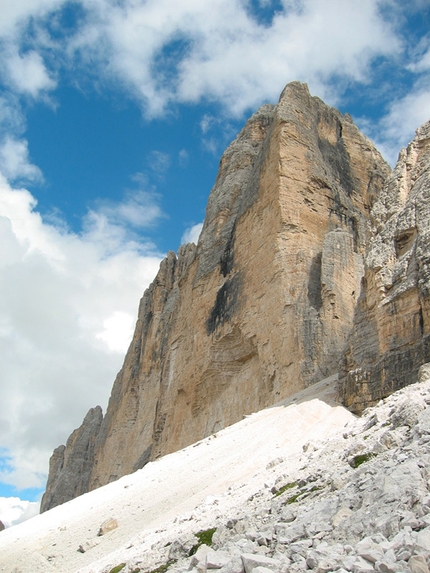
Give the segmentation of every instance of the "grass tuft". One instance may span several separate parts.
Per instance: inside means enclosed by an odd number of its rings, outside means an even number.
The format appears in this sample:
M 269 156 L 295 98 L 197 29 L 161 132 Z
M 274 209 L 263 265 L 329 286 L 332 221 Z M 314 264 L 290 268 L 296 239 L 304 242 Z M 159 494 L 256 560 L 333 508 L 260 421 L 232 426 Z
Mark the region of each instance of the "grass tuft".
M 274 497 L 277 497 L 281 495 L 286 491 L 290 489 L 292 489 L 297 486 L 297 482 L 293 482 L 286 484 L 279 489 L 274 495 Z
M 351 465 L 355 468 L 359 467 L 361 465 L 376 456 L 376 454 L 374 453 L 366 453 L 364 454 L 359 454 L 355 456 L 354 457 Z
M 118 565 L 111 569 L 109 573 L 119 573 L 126 565 L 126 563 L 121 563 L 123 564 Z
M 155 569 L 152 570 L 146 573 L 165 573 L 168 569 L 171 566 L 176 563 L 177 560 L 175 559 L 171 559 L 166 562 L 166 563 L 161 565 Z
M 209 528 L 211 529 L 204 530 L 194 535 L 198 539 L 198 543 L 193 546 L 189 553 L 189 557 L 195 554 L 200 546 L 204 544 L 208 546 L 212 546 L 212 539 L 215 532 L 217 528 Z

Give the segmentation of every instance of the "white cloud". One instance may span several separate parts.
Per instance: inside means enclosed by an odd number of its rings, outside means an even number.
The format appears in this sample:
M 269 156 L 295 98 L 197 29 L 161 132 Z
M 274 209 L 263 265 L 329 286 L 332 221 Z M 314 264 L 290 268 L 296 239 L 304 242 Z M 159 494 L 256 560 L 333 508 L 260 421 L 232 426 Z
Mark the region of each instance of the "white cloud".
M 42 180 L 42 174 L 39 168 L 30 162 L 29 158 L 28 145 L 27 141 L 23 140 L 18 140 L 7 135 L 4 140 L 0 145 L 0 172 L 10 180 L 24 179 L 29 181 Z
M 40 502 L 31 502 L 15 497 L 0 497 L 0 521 L 7 527 L 13 526 L 33 517 L 39 513 Z
M 151 169 L 156 173 L 160 175 L 164 174 L 170 166 L 170 162 L 171 162 L 169 154 L 160 151 L 154 150 L 149 155 L 148 159 L 148 163 Z
M 373 139 L 377 147 L 389 163 L 394 166 L 397 160 L 400 149 L 406 145 L 413 139 L 416 129 L 430 119 L 430 81 L 422 81 L 418 80 L 408 94 L 400 98 L 393 99 L 389 105 L 386 114 L 377 121 L 370 121 L 364 118 L 358 121 L 359 126 Z
M 8 460 L 0 472 L 0 480 L 20 488 L 43 487 L 48 467 L 48 459 L 54 447 L 64 442 L 73 428 L 79 426 L 88 408 L 97 404 L 106 405 L 113 380 L 122 363 L 122 352 L 130 340 L 132 322 L 136 316 L 139 299 L 159 268 L 160 256 L 150 243 L 143 243 L 127 230 L 125 221 L 133 219 L 123 212 L 115 223 L 104 214 L 94 211 L 81 235 L 74 234 L 44 222 L 35 210 L 35 200 L 27 190 L 12 189 L 5 179 L 0 179 L 0 352 L 2 358 L 0 365 L 0 428 L 0 447 L 7 451 Z M 140 227 L 151 219 L 147 217 L 137 221 Z M 104 221 L 104 228 L 100 229 L 100 218 Z M 145 206 L 150 210 L 149 199 Z M 121 203 L 116 210 L 121 213 Z
M 132 336 L 135 323 L 135 318 L 129 314 L 124 312 L 115 311 L 112 315 L 103 322 L 103 330 L 95 336 L 104 341 L 110 350 L 118 352 L 124 356 Z
M 123 233 L 125 229 L 129 226 L 136 228 L 142 228 L 151 226 L 164 216 L 157 202 L 157 194 L 139 189 L 135 191 L 128 191 L 122 202 L 115 202 L 104 200 L 98 202 L 96 211 L 90 209 L 86 221 L 86 227 L 89 227 L 88 232 L 95 233 L 100 233 L 108 239 L 108 234 L 116 235 L 118 232 Z M 113 231 L 116 226 L 117 232 Z
M 66 0 L 1 0 L 1 9 L 2 17 L 0 20 L 0 34 L 4 36 L 9 36 L 17 33 L 17 28 L 23 25 L 31 17 L 37 18 L 45 16 L 49 12 L 64 4 Z
M 46 68 L 42 58 L 36 51 L 30 51 L 22 56 L 17 53 L 12 54 L 6 53 L 6 66 L 9 78 L 15 88 L 18 92 L 27 94 L 35 98 L 39 97 L 40 92 L 51 90 L 56 87 L 56 82 L 50 76 Z
M 200 123 L 200 127 L 203 134 L 206 134 L 216 122 L 216 118 L 209 114 L 205 114 L 201 120 Z
M 190 243 L 192 243 L 197 244 L 201 231 L 203 227 L 203 223 L 199 223 L 192 226 L 185 231 L 181 238 L 181 244 Z
M 161 114 L 171 102 L 196 102 L 204 98 L 220 101 L 232 114 L 239 114 L 266 99 L 273 100 L 288 80 L 306 78 L 320 93 L 334 74 L 365 82 L 373 56 L 399 54 L 401 47 L 400 42 L 388 22 L 384 20 L 379 11 L 380 2 L 372 0 L 304 0 L 293 4 L 286 2 L 287 11 L 277 13 L 271 25 L 260 24 L 248 13 L 246 1 L 213 0 L 210 4 L 187 0 L 173 4 L 168 0 L 154 2 L 126 2 L 120 5 L 100 0 L 91 4 L 85 3 L 91 15 L 67 48 L 92 66 L 98 62 L 99 69 L 111 79 L 117 79 L 140 100 L 148 116 Z
M 417 72 L 424 72 L 430 70 L 430 46 L 425 53 L 419 58 L 417 62 L 410 65 L 409 67 L 412 71 Z

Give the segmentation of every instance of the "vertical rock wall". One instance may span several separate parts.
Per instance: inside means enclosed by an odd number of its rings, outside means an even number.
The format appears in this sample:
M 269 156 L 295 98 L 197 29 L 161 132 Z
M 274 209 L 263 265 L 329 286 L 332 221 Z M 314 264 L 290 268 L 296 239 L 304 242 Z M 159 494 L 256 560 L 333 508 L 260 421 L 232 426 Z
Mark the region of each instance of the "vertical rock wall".
M 183 245 L 176 256 L 171 252 L 162 263 L 158 275 L 142 299 L 135 333 L 123 366 L 114 384 L 109 405 L 97 436 L 89 489 L 96 488 L 135 470 L 159 456 L 177 450 L 241 419 L 244 414 L 264 408 L 334 372 L 352 324 L 363 270 L 363 256 L 368 237 L 368 214 L 390 170 L 372 144 L 362 135 L 350 119 L 310 95 L 306 86 L 295 82 L 286 87 L 277 106 L 263 106 L 250 120 L 222 157 L 217 179 L 208 201 L 206 217 L 198 245 Z M 63 501 L 57 497 L 45 509 Z
M 344 403 L 354 411 L 358 412 L 407 384 L 416 377 L 419 367 L 430 360 L 430 197 L 430 121 L 417 130 L 416 136 L 408 148 L 401 151 L 396 168 L 388 179 L 381 194 L 372 211 L 372 220 L 374 232 L 366 258 L 362 292 L 357 309 L 353 328 L 341 373 Z

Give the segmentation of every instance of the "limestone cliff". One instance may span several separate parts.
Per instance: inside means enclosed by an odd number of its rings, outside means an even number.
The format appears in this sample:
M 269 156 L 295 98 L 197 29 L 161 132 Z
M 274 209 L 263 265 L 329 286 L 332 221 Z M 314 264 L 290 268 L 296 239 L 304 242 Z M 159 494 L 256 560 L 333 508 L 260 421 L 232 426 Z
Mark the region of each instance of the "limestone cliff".
M 341 373 L 344 403 L 353 410 L 358 412 L 407 384 L 411 377 L 416 377 L 419 367 L 430 359 L 430 125 L 429 121 L 416 131 L 416 136 L 408 148 L 401 151 L 396 167 L 386 183 L 380 197 L 372 209 L 372 222 L 374 233 L 366 257 L 362 293 L 357 307 L 355 321 Z
M 42 498 L 41 507 L 42 511 L 58 504 L 58 500 L 64 503 L 88 491 L 90 478 L 94 460 L 94 448 L 103 417 L 101 408 L 98 406 L 89 410 L 81 426 L 71 434 L 67 441 L 66 446 L 62 445 L 55 449 L 50 460 L 49 475 L 45 493 Z
M 96 436 L 90 480 L 64 465 L 62 474 L 52 467 L 50 475 L 50 491 L 61 491 L 60 482 L 67 478 L 78 491 L 96 488 L 139 468 L 149 461 L 190 444 L 337 371 L 344 344 L 352 326 L 363 270 L 363 259 L 369 236 L 368 216 L 390 170 L 376 149 L 359 131 L 348 115 L 344 116 L 309 94 L 307 86 L 295 82 L 286 86 L 276 106 L 265 105 L 254 114 L 223 155 L 215 185 L 209 197 L 205 221 L 198 245 L 184 245 L 176 255 L 170 252 L 161 265 L 157 277 L 142 298 L 135 333 L 122 369 L 115 380 L 108 408 Z M 64 501 L 63 496 L 50 494 L 42 506 L 43 511 Z M 66 459 L 69 445 L 61 455 Z

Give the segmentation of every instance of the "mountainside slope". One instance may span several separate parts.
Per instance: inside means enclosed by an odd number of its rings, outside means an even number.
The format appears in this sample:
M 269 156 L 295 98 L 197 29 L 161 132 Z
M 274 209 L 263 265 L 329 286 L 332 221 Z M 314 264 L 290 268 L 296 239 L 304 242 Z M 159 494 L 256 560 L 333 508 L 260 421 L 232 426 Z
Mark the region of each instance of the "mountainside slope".
M 298 395 L 295 404 L 270 408 L 253 415 L 209 438 L 149 464 L 141 470 L 0 533 L 0 572 L 5 573 L 73 573 L 131 573 L 161 571 L 203 573 L 215 569 L 223 573 L 261 573 L 272 570 L 299 573 L 307 571 L 413 573 L 427 572 L 430 561 L 430 367 L 427 363 L 420 372 L 421 383 L 410 385 L 387 398 L 358 419 L 342 407 L 332 407 L 319 400 L 305 401 Z M 192 556 L 192 549 L 198 542 L 197 533 L 213 529 L 212 548 L 202 545 Z M 104 522 L 104 535 L 97 535 Z
M 77 434 L 88 436 L 88 448 L 56 449 L 42 506 L 42 512 L 74 497 L 79 492 L 94 489 L 140 468 L 149 461 L 179 449 L 241 419 L 243 415 L 268 406 L 336 372 L 345 342 L 352 326 L 363 273 L 363 259 L 369 236 L 368 214 L 391 170 L 374 147 L 359 131 L 350 118 L 311 96 L 305 85 L 294 82 L 285 88 L 276 106 L 265 105 L 255 113 L 221 159 L 217 180 L 209 198 L 205 221 L 198 245 L 185 245 L 162 261 L 157 277 L 142 298 L 134 337 L 122 368 L 115 381 L 106 414 L 99 426 L 89 415 Z M 96 428 L 97 432 L 88 432 L 88 424 Z
M 265 478 L 266 466 L 278 456 L 287 456 L 290 468 L 297 468 L 302 447 L 309 439 L 316 441 L 342 431 L 345 424 L 354 417 L 340 406 L 331 406 L 320 400 L 312 400 L 286 406 L 281 405 L 261 411 L 185 449 L 166 456 L 148 464 L 142 470 L 75 499 L 5 531 L 0 536 L 0 571 L 10 573 L 15 569 L 21 573 L 73 572 L 130 542 L 130 538 L 139 534 L 146 548 L 156 536 L 155 531 L 161 529 L 170 536 L 181 531 L 180 521 L 175 526 L 175 519 L 182 514 L 192 512 L 196 507 L 206 503 L 210 514 L 212 496 L 225 495 L 226 510 L 231 504 L 238 509 L 254 491 L 258 489 Z M 101 524 L 111 518 L 118 520 L 118 527 L 106 536 L 97 536 Z M 207 521 L 202 514 L 202 521 L 197 520 L 193 526 L 198 528 L 212 522 L 212 516 Z M 78 551 L 80 544 L 89 549 L 83 553 Z M 315 390 L 328 391 L 324 383 Z

